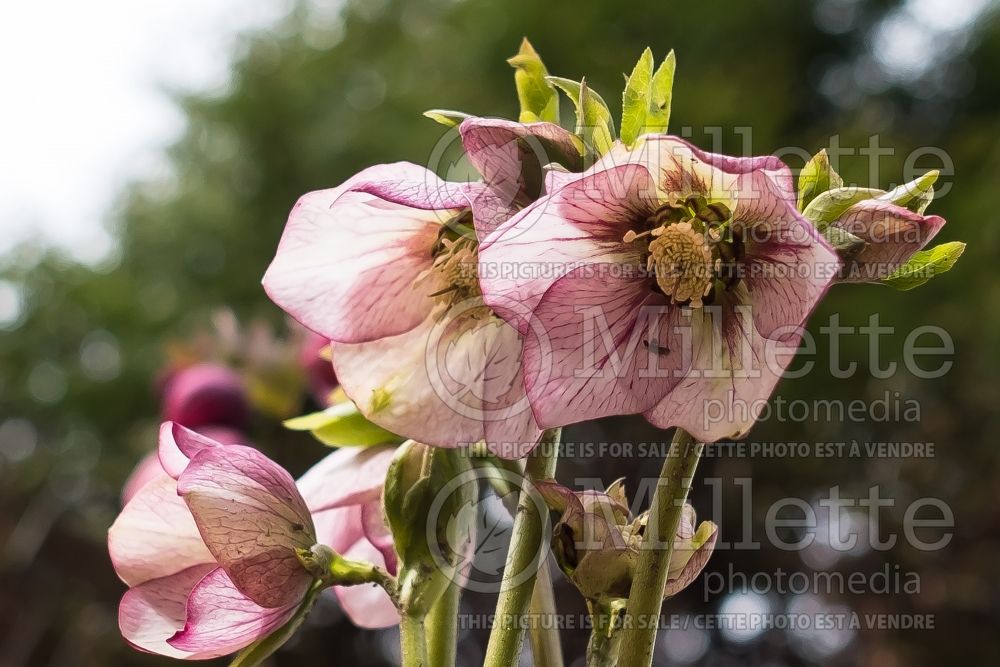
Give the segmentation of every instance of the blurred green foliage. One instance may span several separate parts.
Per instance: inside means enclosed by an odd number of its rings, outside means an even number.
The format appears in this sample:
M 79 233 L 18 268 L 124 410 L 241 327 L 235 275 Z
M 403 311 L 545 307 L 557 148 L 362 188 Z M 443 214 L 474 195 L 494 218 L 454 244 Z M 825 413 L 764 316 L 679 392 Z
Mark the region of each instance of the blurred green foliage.
M 648 44 L 657 55 L 678 51 L 671 130 L 692 127 L 691 139 L 704 147 L 742 153 L 741 128 L 752 127 L 752 150 L 760 155 L 795 145 L 813 153 L 839 134 L 840 146 L 864 147 L 872 134 L 896 150 L 874 175 L 865 156 L 848 157 L 835 166 L 848 182 L 882 187 L 901 180 L 905 157 L 920 146 L 939 146 L 951 157 L 955 173 L 940 180 L 951 189 L 929 209 L 950 220 L 937 241 L 968 241 L 968 251 L 952 272 L 908 293 L 872 286 L 835 288 L 813 319 L 813 330 L 836 312 L 847 325 L 865 324 L 874 312 L 899 333 L 882 338 L 882 359 L 899 359 L 905 334 L 923 323 L 944 326 L 955 340 L 955 366 L 942 380 L 922 380 L 904 372 L 882 381 L 866 373 L 867 339 L 845 338 L 841 357 L 862 363 L 860 374 L 834 382 L 823 368 L 778 388 L 786 398 L 873 398 L 892 390 L 921 401 L 921 423 L 762 423 L 750 437 L 755 440 L 907 440 L 936 442 L 935 458 L 900 461 L 844 459 L 707 459 L 702 474 L 754 477 L 755 513 L 762 515 L 769 501 L 786 495 L 813 498 L 840 484 L 844 495 L 864 496 L 872 483 L 899 500 L 895 521 L 911 498 L 936 494 L 956 511 L 957 535 L 945 551 L 923 554 L 902 546 L 836 566 L 872 570 L 889 561 L 922 573 L 921 595 L 850 597 L 844 603 L 865 611 L 934 612 L 935 632 L 864 632 L 829 663 L 887 665 L 997 664 L 1000 648 L 981 634 L 998 623 L 1000 592 L 992 568 L 1000 557 L 1000 474 L 994 433 L 1000 425 L 1000 283 L 994 275 L 999 230 L 993 204 L 1000 167 L 1000 23 L 982 18 L 930 66 L 928 75 L 909 82 L 878 80 L 876 25 L 900 5 L 889 0 L 757 0 L 740 3 L 633 3 L 508 0 L 353 0 L 345 4 L 299 2 L 281 24 L 241 39 L 226 89 L 177 97 L 189 123 L 184 136 L 168 151 L 170 174 L 128 187 L 109 219 L 119 247 L 101 266 L 79 266 L 47 247 L 25 246 L 0 261 L 0 276 L 20 290 L 23 312 L 0 336 L 0 542 L 0 663 L 7 665 L 167 664 L 124 647 L 114 628 L 119 585 L 106 559 L 104 532 L 117 511 L 119 486 L 137 459 L 154 445 L 158 411 L 154 382 L 167 344 L 203 327 L 211 309 L 228 304 L 239 316 L 284 321 L 258 285 L 292 204 L 302 192 L 332 186 L 368 164 L 401 160 L 427 164 L 445 130 L 420 115 L 426 108 L 450 108 L 476 114 L 517 117 L 510 57 L 527 34 L 552 74 L 587 81 L 615 107 L 623 76 Z M 276 662 L 301 665 L 303 658 L 381 664 L 373 634 L 353 632 L 342 619 L 326 614 L 324 631 L 309 631 Z M 808 664 L 810 654 L 773 631 L 757 642 L 727 645 L 715 632 L 704 664 Z M 256 425 L 255 441 L 296 472 L 321 455 L 322 448 L 269 422 Z M 805 569 L 796 554 L 768 550 L 718 553 L 709 568 L 745 570 Z M 636 419 L 614 419 L 568 431 L 568 439 L 661 440 L 665 437 Z M 657 461 L 566 461 L 560 476 L 629 474 L 630 482 L 659 468 Z M 695 586 L 673 608 L 708 610 Z M 468 664 L 477 664 L 484 631 L 462 646 Z M 583 650 L 583 632 L 567 632 L 564 642 L 571 657 Z M 729 501 L 722 525 L 740 525 L 739 503 Z M 708 488 L 695 491 L 695 506 L 710 507 Z M 830 345 L 821 337 L 816 359 L 826 360 Z M 718 127 L 723 145 L 714 145 L 706 127 Z M 471 598 L 467 604 L 488 611 L 488 601 Z M 568 611 L 579 604 L 560 588 Z M 796 170 L 805 159 L 785 155 Z

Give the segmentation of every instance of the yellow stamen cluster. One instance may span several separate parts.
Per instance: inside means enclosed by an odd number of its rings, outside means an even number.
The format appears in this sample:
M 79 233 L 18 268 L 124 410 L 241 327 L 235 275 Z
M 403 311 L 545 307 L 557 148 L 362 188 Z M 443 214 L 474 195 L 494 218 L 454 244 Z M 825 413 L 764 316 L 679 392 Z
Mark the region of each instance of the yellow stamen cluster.
M 654 273 L 658 285 L 665 295 L 670 296 L 674 303 L 689 301 L 692 308 L 699 308 L 703 306 L 702 300 L 709 292 L 713 283 L 713 261 L 711 249 L 706 242 L 704 235 L 695 230 L 689 222 L 680 222 L 656 228 L 649 233 L 655 238 L 650 243 L 648 249 L 647 269 Z
M 431 276 L 435 278 L 434 283 L 445 287 L 429 295 L 449 305 L 481 295 L 477 272 L 476 240 L 464 237 L 460 237 L 456 239 L 442 238 L 431 267 L 423 272 L 415 282 L 420 283 Z

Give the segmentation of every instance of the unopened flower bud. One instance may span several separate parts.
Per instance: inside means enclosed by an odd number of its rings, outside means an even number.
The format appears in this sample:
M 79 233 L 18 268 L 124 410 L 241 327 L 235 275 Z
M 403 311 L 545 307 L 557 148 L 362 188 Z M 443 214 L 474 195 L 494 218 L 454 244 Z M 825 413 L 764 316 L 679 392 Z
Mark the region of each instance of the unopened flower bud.
M 616 482 L 604 492 L 592 491 L 575 492 L 552 481 L 537 483 L 537 488 L 550 507 L 562 513 L 553 532 L 553 551 L 561 569 L 586 598 L 604 605 L 628 597 L 638 560 L 640 546 L 646 525 L 647 513 L 634 518 L 629 513 L 622 483 Z M 704 522 L 695 530 L 695 514 L 691 505 L 685 505 L 674 543 L 664 598 L 674 595 L 693 581 L 707 562 L 715 543 L 717 528 L 712 522 Z

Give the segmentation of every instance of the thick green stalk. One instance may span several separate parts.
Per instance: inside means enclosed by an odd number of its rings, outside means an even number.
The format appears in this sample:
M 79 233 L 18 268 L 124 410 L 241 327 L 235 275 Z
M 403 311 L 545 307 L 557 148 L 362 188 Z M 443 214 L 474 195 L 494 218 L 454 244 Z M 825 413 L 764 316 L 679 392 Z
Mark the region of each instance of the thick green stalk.
M 646 531 L 640 549 L 636 572 L 627 604 L 627 617 L 623 635 L 619 667 L 650 667 L 652 660 L 660 610 L 667 578 L 674 539 L 695 470 L 703 449 L 703 444 L 694 442 L 693 437 L 682 429 L 677 428 L 653 497 Z
M 404 612 L 401 616 L 400 627 L 401 667 L 427 667 L 433 663 L 428 663 L 425 640 L 424 623 L 424 617 Z
M 432 607 L 426 618 L 426 642 L 429 665 L 436 667 L 454 667 L 456 659 L 457 639 L 457 617 L 460 605 L 461 587 L 453 581 Z
M 535 667 L 560 667 L 564 665 L 556 616 L 556 610 L 551 571 L 547 561 L 540 563 L 529 608 L 532 623 L 528 630 L 530 644 Z
M 561 429 L 557 429 L 546 430 L 538 445 L 526 459 L 525 476 L 522 485 L 493 625 L 486 653 L 484 667 L 516 667 L 524 638 L 525 618 L 533 593 L 542 548 L 543 526 L 548 517 L 541 515 L 532 482 L 554 477 Z

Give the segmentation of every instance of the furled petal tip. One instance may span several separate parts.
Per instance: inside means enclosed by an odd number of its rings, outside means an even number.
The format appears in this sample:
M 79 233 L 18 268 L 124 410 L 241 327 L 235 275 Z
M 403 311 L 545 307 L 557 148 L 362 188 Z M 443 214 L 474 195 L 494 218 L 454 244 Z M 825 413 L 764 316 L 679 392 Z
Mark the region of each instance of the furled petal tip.
M 316 543 L 316 533 L 311 515 L 292 478 L 285 470 L 252 448 L 235 445 L 222 448 L 206 448 L 196 454 L 178 480 L 177 490 L 191 511 L 206 546 L 238 589 L 257 604 L 270 608 L 281 607 L 301 600 L 312 579 L 299 562 L 295 549 L 308 549 Z

